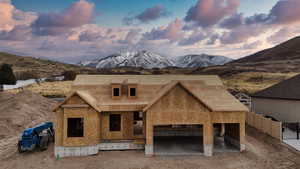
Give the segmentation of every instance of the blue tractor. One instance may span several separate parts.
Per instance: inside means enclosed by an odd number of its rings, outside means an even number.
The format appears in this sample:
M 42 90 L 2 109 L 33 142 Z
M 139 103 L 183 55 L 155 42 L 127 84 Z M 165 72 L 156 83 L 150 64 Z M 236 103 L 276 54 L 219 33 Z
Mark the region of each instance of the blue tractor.
M 54 141 L 54 134 L 53 123 L 51 122 L 47 122 L 40 124 L 31 128 L 28 128 L 23 131 L 19 139 L 18 144 L 18 151 L 21 153 L 27 151 L 31 151 L 37 148 L 38 148 L 42 151 L 47 149 L 49 143 Z

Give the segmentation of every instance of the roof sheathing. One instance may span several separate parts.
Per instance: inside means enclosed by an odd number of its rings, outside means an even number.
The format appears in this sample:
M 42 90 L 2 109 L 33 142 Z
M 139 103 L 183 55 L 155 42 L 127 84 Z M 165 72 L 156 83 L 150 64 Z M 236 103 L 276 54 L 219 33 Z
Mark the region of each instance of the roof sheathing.
M 152 92 L 146 91 L 148 97 L 140 97 L 134 100 L 129 100 L 125 97 L 119 100 L 114 100 L 101 95 L 95 95 L 94 91 L 89 93 L 95 99 L 98 103 L 99 109 L 101 106 L 120 105 L 144 105 L 144 110 L 159 99 L 159 95 L 162 95 L 176 85 L 180 84 L 182 86 L 210 109 L 215 112 L 220 111 L 227 112 L 233 112 L 249 111 L 248 109 L 226 90 L 218 76 L 204 75 L 78 75 L 74 83 L 75 91 L 78 85 L 79 89 L 90 90 L 95 90 L 92 86 L 111 85 L 113 79 L 117 79 L 125 83 L 128 81 L 138 81 L 138 84 L 144 86 L 157 86 L 157 89 L 152 89 L 151 88 Z
M 218 76 L 212 75 L 78 75 L 73 83 L 74 86 L 91 85 L 104 85 L 111 84 L 112 80 L 114 79 L 118 79 L 118 81 L 126 80 L 131 81 L 138 81 L 140 85 L 141 84 L 151 85 L 153 84 L 164 85 L 172 81 L 187 81 L 185 80 L 194 81 L 192 80 L 199 81 L 203 81 L 206 85 L 211 86 L 222 86 L 223 84 L 221 80 Z

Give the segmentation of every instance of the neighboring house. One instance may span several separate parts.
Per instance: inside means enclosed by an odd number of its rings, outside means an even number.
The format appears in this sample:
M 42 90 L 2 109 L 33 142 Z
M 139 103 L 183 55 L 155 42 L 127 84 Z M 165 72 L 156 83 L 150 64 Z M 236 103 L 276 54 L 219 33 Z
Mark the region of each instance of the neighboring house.
M 295 132 L 290 134 L 295 135 L 298 141 L 300 138 L 300 124 L 299 126 L 300 118 L 300 75 L 297 75 L 289 79 L 283 81 L 270 87 L 256 93 L 252 95 L 252 111 L 265 116 L 270 117 L 276 120 L 283 122 L 284 126 L 294 131 Z M 283 136 L 283 140 L 286 137 L 291 137 L 289 136 Z M 300 143 L 299 145 L 298 147 L 300 147 Z M 287 133 L 288 135 L 288 130 Z
M 300 122 L 300 74 L 289 79 L 283 81 L 270 87 L 256 93 L 252 95 L 252 111 L 273 117 L 273 118 L 282 122 L 291 123 L 296 123 Z
M 223 144 L 218 144 L 218 131 L 222 131 L 220 135 L 225 135 L 223 141 L 237 147 L 242 152 L 245 148 L 245 114 L 249 110 L 226 90 L 218 76 L 188 75 L 78 75 L 73 83 L 72 92 L 65 100 L 54 109 L 56 113 L 55 134 L 55 155 L 60 157 L 67 156 L 80 156 L 84 155 L 97 154 L 99 150 L 112 150 L 145 149 L 145 155 L 153 155 L 158 153 L 158 149 L 164 145 L 169 146 L 175 141 L 178 147 L 185 143 L 190 145 L 180 147 L 190 149 L 190 151 L 202 153 L 207 156 L 211 156 L 216 149 L 225 145 Z M 168 147 L 163 150 L 170 150 Z M 172 139 L 164 139 L 170 137 Z

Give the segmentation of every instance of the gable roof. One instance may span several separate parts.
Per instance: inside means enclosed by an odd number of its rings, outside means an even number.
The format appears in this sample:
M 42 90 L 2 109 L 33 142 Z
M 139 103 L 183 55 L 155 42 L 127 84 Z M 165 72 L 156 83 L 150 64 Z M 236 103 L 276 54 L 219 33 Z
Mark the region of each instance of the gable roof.
M 196 83 L 189 83 L 186 81 L 173 81 L 167 85 L 158 93 L 156 97 L 152 99 L 149 103 L 142 111 L 146 111 L 151 107 L 165 95 L 176 86 L 179 85 L 185 89 L 191 94 L 200 102 L 206 106 L 210 111 L 249 111 L 249 109 L 237 100 L 236 101 L 235 97 L 230 94 L 226 89 L 218 87 L 210 88 L 203 88 L 199 87 L 200 85 Z
M 89 105 L 95 109 L 96 111 L 100 112 L 102 111 L 98 108 L 97 104 L 97 100 L 91 95 L 86 91 L 76 91 L 74 92 L 70 95 L 62 102 L 57 105 L 53 110 L 54 111 L 55 111 L 60 107 L 66 103 L 66 102 L 72 98 L 72 96 L 77 95 L 82 99 Z
M 283 81 L 270 87 L 256 93 L 252 95 L 252 97 L 263 98 L 280 99 L 299 100 L 300 100 L 300 75 L 297 75 L 289 79 Z
M 167 93 L 177 85 L 179 85 L 183 88 L 211 111 L 249 111 L 248 108 L 241 103 L 227 91 L 219 77 L 214 75 L 78 75 L 72 87 L 72 90 L 77 92 L 72 93 L 63 103 L 59 104 L 55 110 L 69 100 L 72 95 L 76 94 L 84 100 L 97 111 L 138 111 L 147 110 Z M 139 87 L 138 88 L 139 96 L 135 99 L 128 99 L 126 96 L 119 99 L 112 99 L 111 92 L 107 91 L 112 89 L 106 86 L 110 86 L 113 79 L 118 79 L 125 82 L 130 81 L 138 82 Z

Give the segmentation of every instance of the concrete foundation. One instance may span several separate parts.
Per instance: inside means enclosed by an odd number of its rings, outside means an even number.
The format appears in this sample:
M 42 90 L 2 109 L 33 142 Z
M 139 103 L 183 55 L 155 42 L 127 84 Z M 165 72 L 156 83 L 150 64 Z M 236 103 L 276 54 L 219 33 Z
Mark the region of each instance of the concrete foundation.
M 241 152 L 246 150 L 246 148 L 245 144 L 240 144 L 240 150 Z
M 55 146 L 54 151 L 55 157 L 59 158 L 64 157 L 81 156 L 85 156 L 98 154 L 99 151 L 112 150 L 141 150 L 145 148 L 144 145 L 140 144 L 135 144 L 131 142 L 126 142 L 124 143 L 101 143 L 97 145 L 90 146 L 72 147 Z
M 140 150 L 145 148 L 146 147 L 142 144 L 135 144 L 130 142 L 127 142 L 123 143 L 100 143 L 99 146 L 99 150 Z
M 240 144 L 239 140 L 237 140 L 233 138 L 228 136 L 224 136 L 224 140 L 225 142 L 234 146 L 240 149 L 240 151 L 244 151 L 245 149 L 245 145 L 244 144 Z
M 154 154 L 154 152 L 153 145 L 145 145 L 145 155 L 148 156 L 153 156 Z
M 55 157 L 59 158 L 63 157 L 80 156 L 84 156 L 97 154 L 99 151 L 98 145 L 93 145 L 95 146 L 91 146 L 73 147 L 69 147 L 55 146 L 54 151 Z
M 212 156 L 213 154 L 213 145 L 211 144 L 205 144 L 203 145 L 204 149 L 204 155 L 207 156 Z

